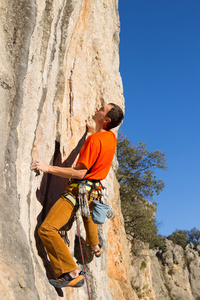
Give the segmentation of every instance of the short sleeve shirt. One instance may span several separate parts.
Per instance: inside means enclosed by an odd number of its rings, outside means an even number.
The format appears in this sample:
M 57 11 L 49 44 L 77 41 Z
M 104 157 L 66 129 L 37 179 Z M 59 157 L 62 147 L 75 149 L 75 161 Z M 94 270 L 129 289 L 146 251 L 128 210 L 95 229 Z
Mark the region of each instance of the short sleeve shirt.
M 117 142 L 115 134 L 111 131 L 106 131 L 104 132 L 98 132 L 88 137 L 85 143 L 81 149 L 76 166 L 80 163 L 84 164 L 88 171 L 89 169 L 90 173 L 83 178 L 87 179 L 102 180 L 106 178 L 110 169 L 115 152 L 116 148 Z M 90 171 L 91 166 L 92 168 Z

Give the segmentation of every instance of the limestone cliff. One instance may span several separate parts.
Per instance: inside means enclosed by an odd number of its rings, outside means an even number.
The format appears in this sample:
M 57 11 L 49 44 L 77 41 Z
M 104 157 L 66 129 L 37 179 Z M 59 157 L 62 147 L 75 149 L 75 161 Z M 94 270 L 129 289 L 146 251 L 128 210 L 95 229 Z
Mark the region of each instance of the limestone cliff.
M 120 26 L 118 12 L 118 4 L 116 0 L 15 0 L 9 1 L 1 0 L 0 19 L 1 54 L 0 59 L 0 92 L 1 106 L 0 129 L 0 177 L 0 299 L 19 300 L 88 299 L 86 285 L 79 289 L 68 288 L 57 291 L 47 282 L 53 275 L 48 259 L 37 233 L 38 228 L 50 208 L 62 193 L 67 181 L 58 177 L 45 174 L 37 175 L 29 170 L 32 159 L 37 158 L 47 163 L 62 166 L 73 166 L 86 137 L 85 119 L 92 115 L 96 106 L 111 102 L 124 106 L 123 90 L 119 69 L 119 55 L 118 51 Z M 112 221 L 107 220 L 103 226 L 99 226 L 99 233 L 103 243 L 103 253 L 100 259 L 93 258 L 90 248 L 86 245 L 83 225 L 79 219 L 90 290 L 92 300 L 102 300 L 167 299 L 196 300 L 200 299 L 200 253 L 189 244 L 185 251 L 166 240 L 166 251 L 150 251 L 144 247 L 140 257 L 131 258 L 127 242 L 120 208 L 119 187 L 115 177 L 117 162 L 115 157 L 110 173 L 104 184 L 109 188 L 109 201 L 117 217 Z M 70 250 L 82 270 L 82 265 L 75 224 L 71 224 L 71 229 L 68 233 L 66 242 L 70 244 Z
M 62 297 L 66 299 L 88 299 L 86 287 L 74 290 L 70 288 L 56 291 L 48 282 L 48 277 L 53 276 L 47 257 L 37 233 L 37 229 L 52 205 L 62 193 L 67 181 L 54 176 L 44 175 L 37 176 L 29 169 L 32 159 L 37 158 L 47 163 L 63 166 L 72 166 L 85 139 L 85 119 L 92 115 L 96 106 L 111 102 L 116 103 L 123 107 L 124 102 L 121 78 L 119 72 L 119 56 L 118 51 L 120 26 L 118 12 L 118 4 L 116 0 L 13 0 L 9 1 L 1 0 L 0 21 L 1 52 L 0 61 L 1 132 L 0 139 L 1 155 L 0 159 L 1 177 L 0 223 L 1 227 L 0 267 L 0 299 L 34 300 L 55 299 Z M 81 231 L 86 259 L 90 290 L 92 299 L 138 299 L 130 283 L 129 255 L 120 208 L 119 189 L 115 176 L 117 164 L 116 159 L 105 183 L 110 189 L 109 201 L 117 215 L 114 221 L 107 220 L 104 226 L 98 227 L 104 244 L 103 256 L 99 260 L 91 258 L 90 251 L 84 243 L 84 231 L 81 223 Z M 82 269 L 76 237 L 76 228 L 74 224 L 68 234 L 71 251 Z
M 166 239 L 165 244 L 165 250 L 149 250 L 144 248 L 141 252 L 139 257 L 133 257 L 132 268 L 132 284 L 140 299 L 163 300 L 200 300 L 200 249 L 199 245 L 196 250 L 192 244 L 188 244 L 185 250 L 180 246 L 173 244 L 173 242 Z

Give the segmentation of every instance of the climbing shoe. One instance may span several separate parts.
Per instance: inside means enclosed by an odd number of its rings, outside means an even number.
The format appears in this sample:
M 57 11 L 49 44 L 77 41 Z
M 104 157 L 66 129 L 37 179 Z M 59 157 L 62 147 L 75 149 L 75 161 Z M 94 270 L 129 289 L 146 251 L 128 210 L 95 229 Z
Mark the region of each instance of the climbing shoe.
M 100 257 L 102 252 L 102 247 L 99 243 L 99 250 L 95 251 L 92 251 L 92 255 L 93 253 L 96 257 Z
M 69 273 L 66 273 L 64 274 L 59 278 L 55 280 L 56 279 L 50 279 L 49 282 L 52 285 L 56 288 L 71 287 L 77 288 L 83 286 L 84 282 L 84 277 L 82 275 L 85 273 L 81 271 L 77 277 L 76 278 L 72 278 Z

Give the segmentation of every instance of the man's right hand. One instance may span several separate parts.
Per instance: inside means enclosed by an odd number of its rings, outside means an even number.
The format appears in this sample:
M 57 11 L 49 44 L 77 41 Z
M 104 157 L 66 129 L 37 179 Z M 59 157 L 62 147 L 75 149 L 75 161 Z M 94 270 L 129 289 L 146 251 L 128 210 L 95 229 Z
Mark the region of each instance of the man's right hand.
M 93 133 L 91 134 L 96 133 L 96 127 L 93 125 L 89 124 L 89 121 L 88 120 L 84 121 L 86 122 L 86 125 L 88 133 Z

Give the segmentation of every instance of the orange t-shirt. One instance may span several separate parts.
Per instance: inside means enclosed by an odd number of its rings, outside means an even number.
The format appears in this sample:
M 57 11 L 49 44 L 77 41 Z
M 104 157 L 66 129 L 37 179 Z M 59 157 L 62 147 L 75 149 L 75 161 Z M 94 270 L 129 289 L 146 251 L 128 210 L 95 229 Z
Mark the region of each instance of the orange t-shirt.
M 84 179 L 88 179 L 101 180 L 105 179 L 110 169 L 115 152 L 117 142 L 115 134 L 111 131 L 107 131 L 103 132 L 98 132 L 90 136 L 86 139 L 85 143 L 81 149 L 78 160 L 76 166 L 80 163 L 84 164 L 88 171 L 92 167 L 90 173 L 85 176 Z

